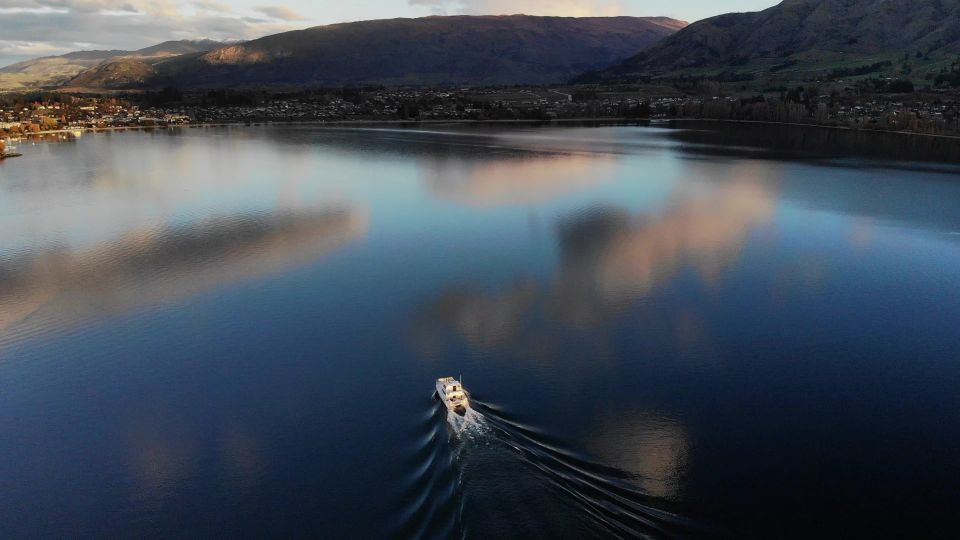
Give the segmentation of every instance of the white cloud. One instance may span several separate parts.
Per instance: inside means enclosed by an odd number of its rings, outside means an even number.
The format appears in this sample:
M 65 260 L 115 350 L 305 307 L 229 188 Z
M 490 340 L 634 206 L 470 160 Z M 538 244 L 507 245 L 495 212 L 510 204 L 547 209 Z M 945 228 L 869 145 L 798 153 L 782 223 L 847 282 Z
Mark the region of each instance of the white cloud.
M 64 53 L 63 47 L 52 43 L 43 42 L 27 41 L 0 40 L 0 55 L 11 56 L 44 56 Z
M 232 13 L 233 9 L 228 5 L 216 0 L 193 0 L 189 3 L 197 10 L 218 13 Z
M 273 5 L 269 5 L 265 6 L 257 6 L 253 9 L 273 19 L 288 21 L 302 20 L 305 18 L 293 10 L 285 6 Z
M 222 40 L 251 39 L 274 33 L 300 28 L 305 25 L 293 22 L 302 19 L 297 13 L 282 6 L 266 6 L 241 12 L 217 0 L 0 0 L 0 66 L 32 56 L 61 54 L 77 49 L 77 43 L 89 44 L 88 49 L 113 49 L 134 50 L 169 40 L 204 38 Z M 270 18 L 251 17 L 257 10 Z
M 16 6 L 12 7 L 0 7 L 0 14 L 6 14 L 29 13 L 37 14 L 52 13 L 65 13 L 68 11 L 64 9 L 57 9 L 45 6 L 41 7 L 21 7 Z

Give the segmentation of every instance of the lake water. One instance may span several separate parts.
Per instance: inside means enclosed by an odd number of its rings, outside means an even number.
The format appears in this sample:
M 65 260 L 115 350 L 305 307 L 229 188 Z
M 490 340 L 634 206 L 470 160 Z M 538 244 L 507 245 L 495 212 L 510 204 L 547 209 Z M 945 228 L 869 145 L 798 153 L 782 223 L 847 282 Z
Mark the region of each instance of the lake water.
M 921 138 L 857 135 L 821 130 L 685 124 L 679 129 L 637 126 L 564 127 L 439 125 L 415 128 L 244 127 L 89 135 L 63 143 L 21 144 L 22 157 L 0 163 L 0 528 L 3 537 L 140 537 L 494 538 L 948 536 L 958 530 L 960 468 L 960 168 L 928 160 L 960 156 L 953 143 Z M 449 417 L 432 396 L 436 377 L 461 374 L 475 406 L 465 418 Z

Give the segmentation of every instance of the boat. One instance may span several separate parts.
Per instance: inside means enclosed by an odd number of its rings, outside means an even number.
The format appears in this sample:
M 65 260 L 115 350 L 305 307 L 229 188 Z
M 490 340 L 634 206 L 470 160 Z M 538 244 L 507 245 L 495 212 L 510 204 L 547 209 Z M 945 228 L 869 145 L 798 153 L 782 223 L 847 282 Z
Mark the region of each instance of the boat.
M 16 147 L 4 142 L 5 141 L 0 141 L 0 160 L 7 158 L 16 157 L 22 156 L 16 152 L 15 153 Z
M 459 415 L 465 415 L 469 406 L 469 402 L 465 391 L 460 381 L 452 377 L 443 377 L 436 380 L 436 391 L 439 398 L 449 410 Z

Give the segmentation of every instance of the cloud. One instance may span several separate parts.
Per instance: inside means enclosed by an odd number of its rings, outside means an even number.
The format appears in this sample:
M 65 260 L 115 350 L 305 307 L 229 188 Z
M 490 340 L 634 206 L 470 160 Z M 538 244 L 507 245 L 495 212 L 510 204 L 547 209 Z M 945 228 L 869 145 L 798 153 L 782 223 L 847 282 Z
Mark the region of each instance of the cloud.
M 169 40 L 208 38 L 218 40 L 251 39 L 298 28 L 303 25 L 293 24 L 295 13 L 280 7 L 271 8 L 270 18 L 255 19 L 233 11 L 231 7 L 217 0 L 0 0 L 0 66 L 32 56 L 61 54 L 76 50 L 78 42 L 87 45 L 84 49 L 134 50 Z
M 52 43 L 40 42 L 22 41 L 0 40 L 0 56 L 43 56 L 57 54 L 61 51 L 62 47 Z
M 625 14 L 625 9 L 621 0 L 408 0 L 409 5 L 430 7 L 435 13 L 442 14 L 450 13 L 471 14 L 519 14 L 557 16 L 615 16 Z
M 230 6 L 216 0 L 192 0 L 191 3 L 198 11 L 204 11 L 220 13 L 232 13 L 233 10 Z
M 283 6 L 274 5 L 272 6 L 257 6 L 253 9 L 271 18 L 286 21 L 291 21 L 302 20 L 305 18 L 290 8 Z
M 73 13 L 106 13 L 117 14 L 121 13 L 136 14 L 144 14 L 163 17 L 177 16 L 180 12 L 176 0 L 13 0 L 19 5 L 30 8 L 46 8 Z

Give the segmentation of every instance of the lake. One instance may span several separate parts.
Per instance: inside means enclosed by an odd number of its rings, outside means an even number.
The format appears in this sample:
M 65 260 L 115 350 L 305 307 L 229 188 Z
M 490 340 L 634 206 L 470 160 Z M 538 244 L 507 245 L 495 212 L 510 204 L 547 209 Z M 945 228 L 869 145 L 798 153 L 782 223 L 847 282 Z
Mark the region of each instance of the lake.
M 96 134 L 60 143 L 19 144 L 23 157 L 0 163 L 0 526 L 4 537 L 139 537 L 497 538 L 951 536 L 960 522 L 960 199 L 959 143 L 938 139 L 782 127 L 681 123 L 674 125 L 440 125 L 377 127 L 258 126 Z M 436 377 L 462 377 L 474 407 L 465 417 L 450 415 L 433 397 Z

